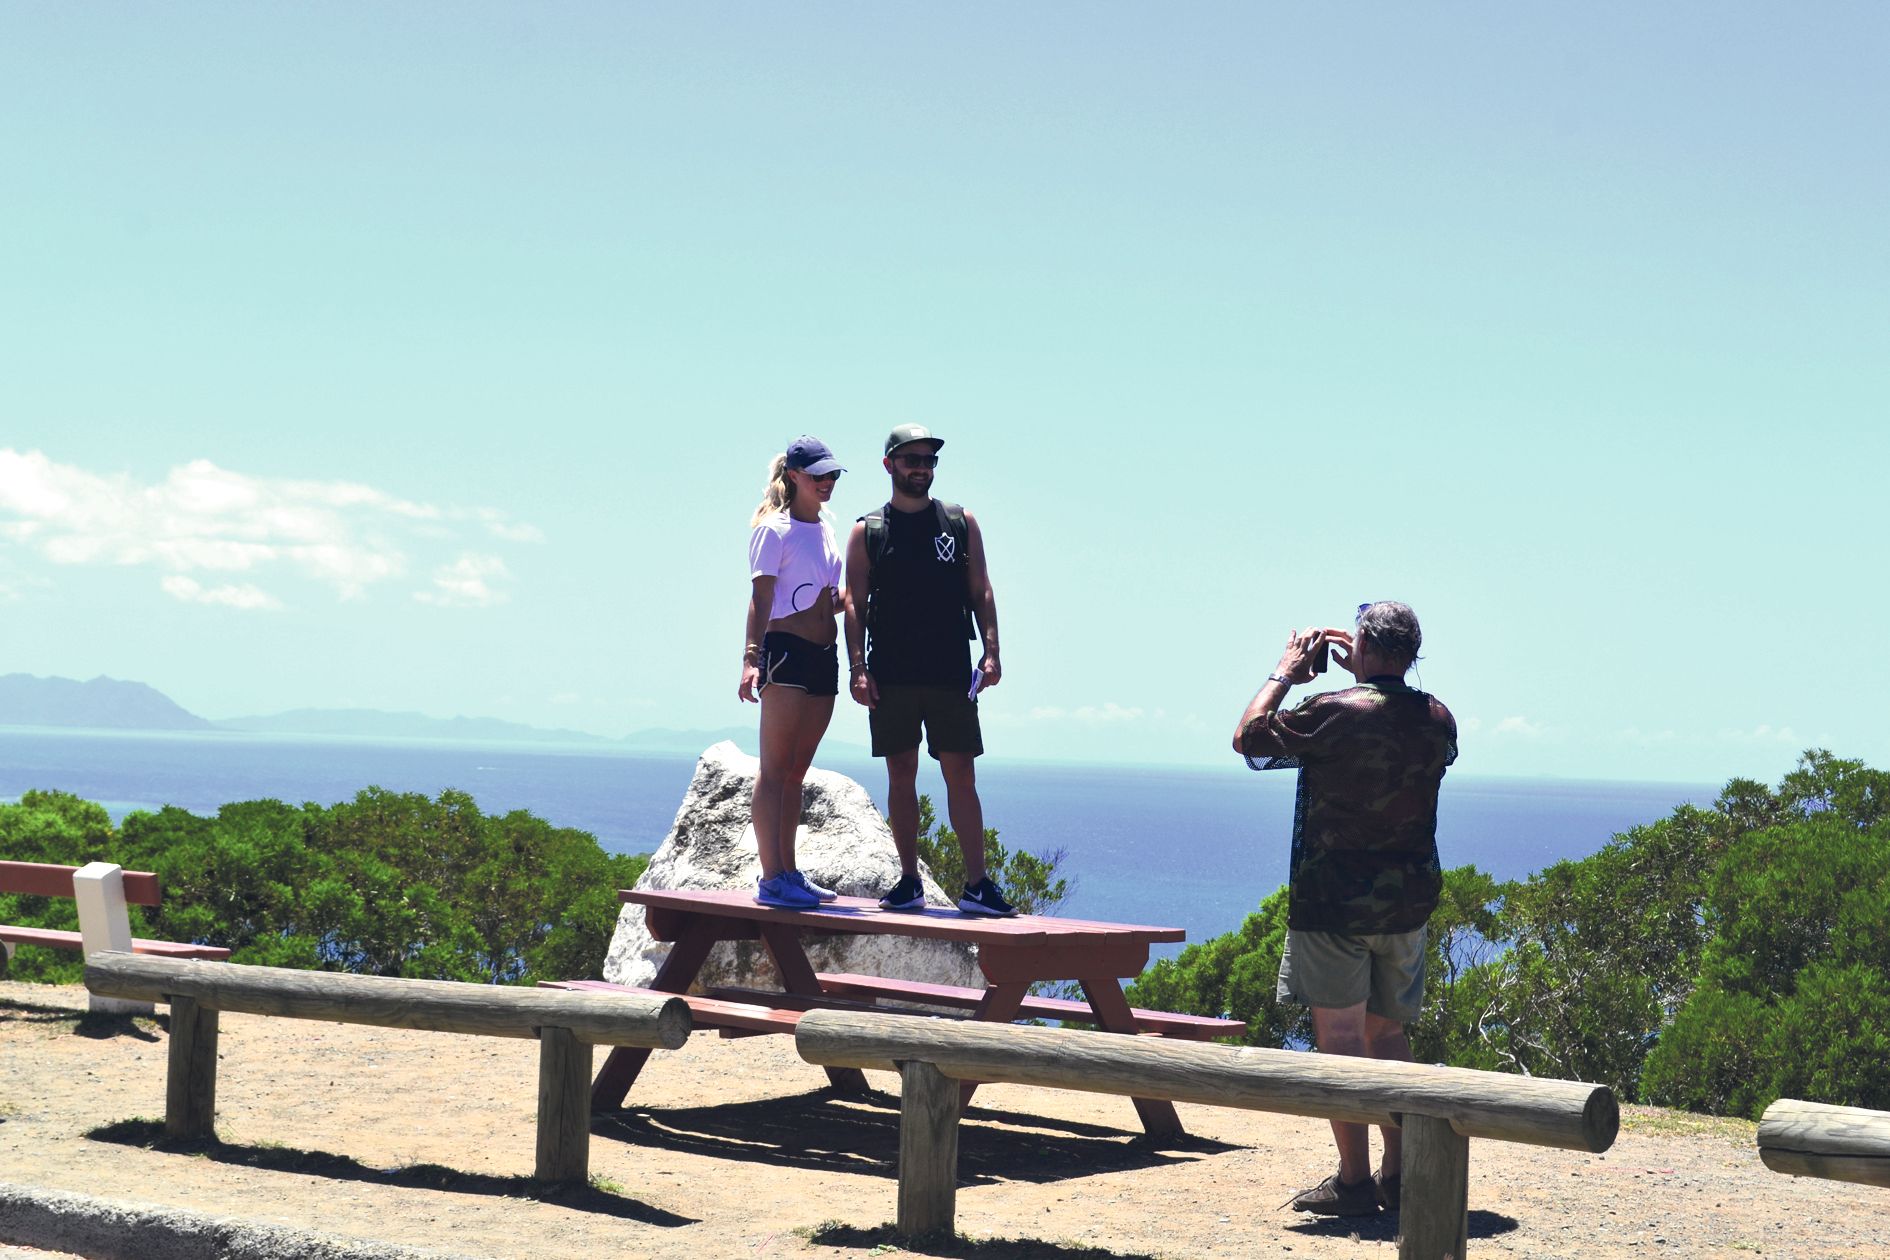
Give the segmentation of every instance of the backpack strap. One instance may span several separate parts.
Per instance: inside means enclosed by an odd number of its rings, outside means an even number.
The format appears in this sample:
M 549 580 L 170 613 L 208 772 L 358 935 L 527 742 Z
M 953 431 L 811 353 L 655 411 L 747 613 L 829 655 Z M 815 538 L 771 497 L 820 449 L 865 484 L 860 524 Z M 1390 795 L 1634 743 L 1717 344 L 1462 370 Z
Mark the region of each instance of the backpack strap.
M 870 635 L 873 628 L 879 582 L 880 564 L 887 542 L 887 515 L 892 509 L 888 502 L 877 509 L 858 518 L 864 524 L 864 541 L 868 562 L 868 599 L 863 621 Z
M 891 512 L 890 502 L 877 509 L 858 518 L 865 526 L 865 543 L 870 571 L 876 570 L 879 561 L 884 552 L 887 538 L 887 513 Z
M 969 582 L 969 531 L 965 511 L 961 505 L 935 500 L 934 505 L 941 534 L 949 532 L 954 541 L 954 562 L 964 577 L 964 591 L 962 599 L 965 637 L 969 640 L 976 640 L 977 636 L 971 606 Z

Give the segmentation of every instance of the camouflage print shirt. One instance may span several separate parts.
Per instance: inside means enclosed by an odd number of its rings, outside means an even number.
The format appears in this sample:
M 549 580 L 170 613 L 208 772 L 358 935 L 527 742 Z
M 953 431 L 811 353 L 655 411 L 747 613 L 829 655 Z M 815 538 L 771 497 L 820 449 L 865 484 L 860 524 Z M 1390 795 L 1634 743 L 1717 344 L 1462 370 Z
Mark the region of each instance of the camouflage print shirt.
M 1444 772 L 1457 756 L 1455 719 L 1440 701 L 1395 679 L 1380 677 L 1347 689 L 1314 695 L 1292 710 L 1257 717 L 1243 729 L 1239 746 L 1253 769 L 1299 769 L 1290 858 L 1289 927 L 1360 935 L 1403 932 L 1422 925 L 1436 906 L 1443 884 L 1435 837 L 1438 791 Z

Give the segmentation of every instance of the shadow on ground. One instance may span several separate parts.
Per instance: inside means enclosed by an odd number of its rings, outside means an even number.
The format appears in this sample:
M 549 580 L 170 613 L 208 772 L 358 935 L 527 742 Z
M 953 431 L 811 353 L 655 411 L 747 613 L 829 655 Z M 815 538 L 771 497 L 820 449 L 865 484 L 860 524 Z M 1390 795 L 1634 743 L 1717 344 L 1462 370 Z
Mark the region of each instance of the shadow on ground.
M 1309 1217 L 1304 1221 L 1286 1227 L 1287 1232 L 1318 1237 L 1357 1237 L 1360 1241 L 1392 1242 L 1397 1240 L 1399 1215 L 1395 1212 L 1381 1212 L 1373 1217 Z M 1516 1218 L 1485 1210 L 1471 1210 L 1468 1214 L 1468 1238 L 1473 1239 L 1491 1238 L 1512 1232 L 1520 1227 Z
M 633 1144 L 715 1157 L 897 1178 L 899 1106 L 898 1097 L 873 1090 L 865 1094 L 823 1089 L 781 1098 L 698 1107 L 634 1108 L 593 1117 L 593 1134 Z M 1230 1144 L 1192 1137 L 1154 1141 L 1137 1132 L 973 1105 L 965 1112 L 959 1134 L 959 1185 L 973 1185 L 1007 1181 L 1045 1183 L 1108 1172 L 1160 1166 L 1240 1148 Z
M 281 1146 L 228 1144 L 214 1139 L 173 1139 L 166 1136 L 161 1121 L 134 1119 L 94 1128 L 85 1135 L 87 1139 L 206 1159 L 235 1166 L 389 1186 L 511 1198 L 527 1198 L 576 1210 L 656 1226 L 673 1227 L 697 1224 L 698 1220 L 659 1209 L 596 1184 L 539 1182 L 530 1178 L 468 1173 L 437 1164 L 420 1163 L 385 1169 L 368 1166 L 348 1156 Z
M 73 1034 L 99 1040 L 123 1037 L 153 1043 L 160 1040 L 156 1030 L 168 1030 L 169 1015 L 141 1016 L 97 1014 L 87 1011 L 7 999 L 0 1001 L 0 1022 L 42 1026 L 67 1025 Z
M 944 1233 L 902 1239 L 890 1224 L 867 1230 L 830 1222 L 815 1229 L 808 1238 L 814 1245 L 859 1251 L 871 1256 L 891 1253 L 943 1257 L 966 1257 L 978 1260 L 1158 1260 L 1153 1255 L 1140 1252 L 1119 1252 L 1091 1246 L 1034 1239 L 969 1239 Z

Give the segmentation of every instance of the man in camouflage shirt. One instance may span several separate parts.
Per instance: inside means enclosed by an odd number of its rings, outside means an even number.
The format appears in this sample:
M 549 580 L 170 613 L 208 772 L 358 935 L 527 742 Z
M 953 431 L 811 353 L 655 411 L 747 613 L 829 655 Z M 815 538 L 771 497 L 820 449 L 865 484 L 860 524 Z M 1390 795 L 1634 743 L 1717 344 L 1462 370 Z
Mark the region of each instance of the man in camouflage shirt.
M 1424 986 L 1425 924 L 1443 889 L 1435 835 L 1438 788 L 1457 751 L 1455 719 L 1440 701 L 1404 683 L 1422 641 L 1417 619 L 1408 605 L 1387 601 L 1360 606 L 1355 631 L 1308 628 L 1291 636 L 1277 668 L 1245 710 L 1233 744 L 1253 769 L 1299 769 L 1290 858 L 1288 930 L 1278 983 L 1278 997 L 1309 1005 L 1320 1052 L 1410 1061 L 1404 1024 L 1418 1014 Z M 1333 1215 L 1362 1215 L 1399 1206 L 1402 1149 L 1397 1128 L 1383 1128 L 1383 1158 L 1376 1178 L 1371 1173 L 1368 1126 L 1334 1121 L 1339 1171 L 1292 1201 L 1297 1210 Z M 1359 685 L 1313 696 L 1285 713 L 1279 709 L 1291 685 L 1311 681 L 1329 646 Z

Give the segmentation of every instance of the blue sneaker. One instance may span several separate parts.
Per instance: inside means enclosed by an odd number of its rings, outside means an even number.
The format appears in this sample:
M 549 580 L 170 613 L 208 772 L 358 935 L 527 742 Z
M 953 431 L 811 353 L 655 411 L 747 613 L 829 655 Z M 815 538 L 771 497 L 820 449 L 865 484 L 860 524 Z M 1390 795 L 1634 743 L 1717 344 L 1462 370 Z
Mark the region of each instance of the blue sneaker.
M 839 895 L 836 891 L 813 882 L 797 868 L 783 871 L 783 878 L 792 882 L 802 889 L 814 895 L 818 901 L 823 903 L 835 901 Z
M 801 910 L 817 908 L 820 903 L 816 895 L 788 879 L 786 872 L 771 879 L 759 879 L 754 899 L 757 903 L 768 907 Z

